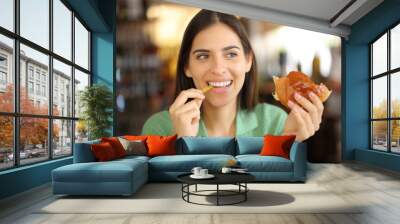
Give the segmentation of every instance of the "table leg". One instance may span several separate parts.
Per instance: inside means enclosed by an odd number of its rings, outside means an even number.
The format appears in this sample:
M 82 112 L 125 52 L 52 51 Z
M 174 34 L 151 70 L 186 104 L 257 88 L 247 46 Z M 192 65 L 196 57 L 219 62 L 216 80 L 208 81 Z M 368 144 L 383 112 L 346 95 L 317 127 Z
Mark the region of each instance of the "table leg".
M 247 185 L 247 181 L 245 184 L 245 201 L 247 201 L 247 191 L 248 193 Z
M 190 192 L 190 184 L 188 184 L 187 192 L 188 190 L 187 197 L 187 201 L 190 202 L 189 198 Z
M 184 199 L 184 185 L 182 182 L 181 189 L 182 199 Z
M 219 184 L 217 184 L 217 206 L 219 206 Z

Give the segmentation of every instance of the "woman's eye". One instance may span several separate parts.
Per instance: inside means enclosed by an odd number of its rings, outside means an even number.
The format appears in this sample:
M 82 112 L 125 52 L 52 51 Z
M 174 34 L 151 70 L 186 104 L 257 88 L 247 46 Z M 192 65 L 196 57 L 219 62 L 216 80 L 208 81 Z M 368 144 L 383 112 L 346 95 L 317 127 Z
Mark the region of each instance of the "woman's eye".
M 229 58 L 232 58 L 237 56 L 237 53 L 231 52 L 227 54 L 228 59 Z
M 208 58 L 208 55 L 202 54 L 199 55 L 198 56 L 197 54 L 196 59 L 201 60 Z

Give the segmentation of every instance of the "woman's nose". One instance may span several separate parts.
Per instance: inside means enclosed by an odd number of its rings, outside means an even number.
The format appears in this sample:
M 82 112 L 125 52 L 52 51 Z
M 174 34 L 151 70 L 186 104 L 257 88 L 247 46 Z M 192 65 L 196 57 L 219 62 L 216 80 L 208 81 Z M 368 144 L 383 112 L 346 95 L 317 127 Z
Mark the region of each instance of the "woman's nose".
M 227 69 L 226 64 L 222 57 L 216 56 L 214 57 L 213 58 L 211 64 L 211 69 L 210 67 L 211 72 L 217 75 L 220 75 L 226 73 Z

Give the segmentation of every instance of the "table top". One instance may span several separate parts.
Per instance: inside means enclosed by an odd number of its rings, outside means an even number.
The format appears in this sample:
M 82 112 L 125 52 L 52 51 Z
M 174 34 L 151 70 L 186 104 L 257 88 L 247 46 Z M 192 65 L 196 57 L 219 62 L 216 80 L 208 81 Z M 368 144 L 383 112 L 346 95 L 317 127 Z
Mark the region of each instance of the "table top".
M 231 172 L 233 173 L 225 173 L 227 174 L 219 173 L 211 173 L 215 176 L 214 178 L 206 179 L 194 179 L 189 176 L 193 173 L 188 173 L 177 176 L 177 180 L 183 183 L 190 184 L 229 184 L 244 183 L 251 182 L 255 180 L 254 176 L 248 173 L 237 173 Z

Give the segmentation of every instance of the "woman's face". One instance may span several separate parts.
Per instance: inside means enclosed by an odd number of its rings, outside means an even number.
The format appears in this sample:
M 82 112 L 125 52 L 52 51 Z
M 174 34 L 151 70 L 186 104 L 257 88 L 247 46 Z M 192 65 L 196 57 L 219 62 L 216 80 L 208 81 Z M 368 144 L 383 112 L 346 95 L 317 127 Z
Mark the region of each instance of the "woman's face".
M 228 26 L 222 23 L 217 23 L 198 33 L 194 39 L 192 45 L 189 58 L 189 62 L 185 70 L 186 76 L 192 78 L 197 89 L 202 89 L 210 85 L 214 87 L 204 95 L 206 95 L 205 102 L 217 107 L 223 106 L 236 101 L 239 93 L 244 83 L 246 73 L 250 70 L 252 63 L 252 57 L 245 55 L 244 50 L 238 35 Z

